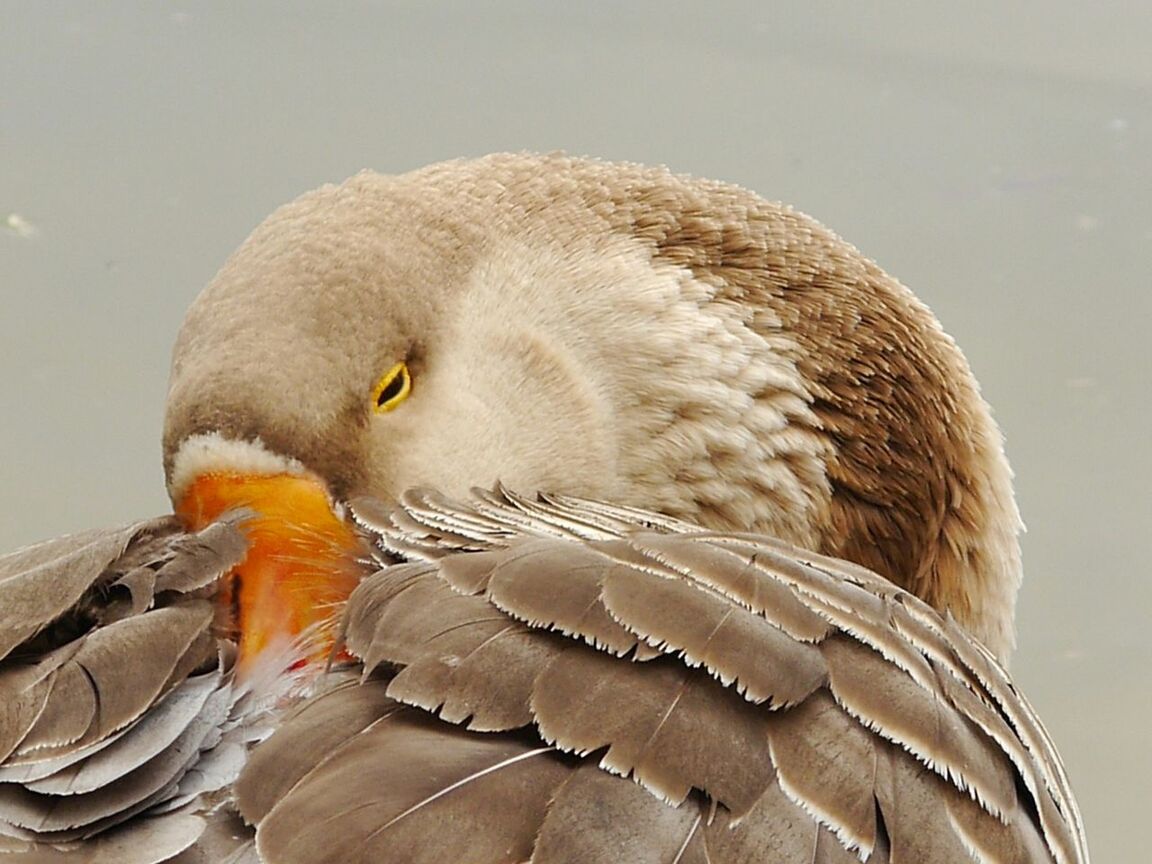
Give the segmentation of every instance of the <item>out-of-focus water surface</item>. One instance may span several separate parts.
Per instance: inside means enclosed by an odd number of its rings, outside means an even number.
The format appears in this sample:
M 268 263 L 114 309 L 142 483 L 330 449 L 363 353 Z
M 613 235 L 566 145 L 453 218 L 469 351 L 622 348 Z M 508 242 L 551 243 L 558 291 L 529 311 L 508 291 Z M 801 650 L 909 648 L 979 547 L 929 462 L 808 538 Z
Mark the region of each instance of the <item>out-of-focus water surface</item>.
M 1152 783 L 1152 663 L 1150 554 L 1152 458 L 1152 4 L 1059 2 L 1008 4 L 701 3 L 666 0 L 634 3 L 116 4 L 0 3 L 0 550 L 73 529 L 112 523 L 165 509 L 158 444 L 169 348 L 186 304 L 251 228 L 275 206 L 310 187 L 368 167 L 392 173 L 453 156 L 511 149 L 556 150 L 670 165 L 679 170 L 735 181 L 803 208 L 842 233 L 925 298 L 964 348 L 1005 430 L 1028 532 L 1015 673 L 1063 751 L 1082 805 L 1096 861 L 1142 861 Z

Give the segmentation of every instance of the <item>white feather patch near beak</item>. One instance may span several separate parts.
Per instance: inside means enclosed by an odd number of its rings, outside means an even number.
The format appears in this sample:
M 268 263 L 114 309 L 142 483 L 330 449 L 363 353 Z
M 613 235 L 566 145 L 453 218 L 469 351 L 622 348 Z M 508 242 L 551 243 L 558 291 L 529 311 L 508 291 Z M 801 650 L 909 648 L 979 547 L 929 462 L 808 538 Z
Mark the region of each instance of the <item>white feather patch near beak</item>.
M 259 438 L 245 441 L 229 439 L 216 432 L 193 435 L 185 439 L 175 454 L 168 489 L 170 498 L 174 503 L 183 498 L 192 482 L 206 473 L 236 473 L 262 475 L 287 474 L 305 476 L 311 474 L 299 460 L 269 451 Z

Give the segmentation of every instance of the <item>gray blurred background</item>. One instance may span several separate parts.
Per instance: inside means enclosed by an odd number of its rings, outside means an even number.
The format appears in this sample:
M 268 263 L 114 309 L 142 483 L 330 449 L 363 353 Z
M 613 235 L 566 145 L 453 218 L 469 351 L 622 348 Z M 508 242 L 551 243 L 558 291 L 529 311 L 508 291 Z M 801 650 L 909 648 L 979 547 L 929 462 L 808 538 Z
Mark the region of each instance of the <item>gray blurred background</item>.
M 796 3 L 596 2 L 69 4 L 0 1 L 0 523 L 0 550 L 70 530 L 152 514 L 165 508 L 158 444 L 169 348 L 184 308 L 227 255 L 274 206 L 311 187 L 367 167 L 393 173 L 449 157 L 513 149 L 552 150 L 666 164 L 678 170 L 734 181 L 807 210 L 854 242 L 928 301 L 965 350 L 1006 433 L 1028 531 L 1015 674 L 1060 746 L 1079 795 L 1096 861 L 1142 861 L 1152 787 L 1152 642 L 1149 567 L 1152 380 L 1152 4 L 1141 2 Z

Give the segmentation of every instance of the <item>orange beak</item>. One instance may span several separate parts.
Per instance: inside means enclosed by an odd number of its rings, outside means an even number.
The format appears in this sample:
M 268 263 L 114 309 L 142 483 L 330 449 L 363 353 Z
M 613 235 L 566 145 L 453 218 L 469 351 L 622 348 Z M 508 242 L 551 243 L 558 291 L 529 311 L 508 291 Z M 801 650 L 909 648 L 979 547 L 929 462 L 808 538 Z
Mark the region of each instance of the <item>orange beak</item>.
M 304 663 L 325 663 L 330 656 L 343 605 L 361 577 L 357 561 L 363 554 L 361 542 L 350 526 L 335 515 L 323 484 L 311 477 L 289 474 L 264 475 L 225 472 L 200 475 L 176 504 L 176 512 L 188 530 L 199 530 L 233 508 L 248 508 L 256 515 L 243 525 L 250 544 L 246 559 L 229 574 L 219 595 L 217 619 L 239 639 L 238 673 L 242 678 L 266 649 L 298 644 L 302 648 L 293 669 Z

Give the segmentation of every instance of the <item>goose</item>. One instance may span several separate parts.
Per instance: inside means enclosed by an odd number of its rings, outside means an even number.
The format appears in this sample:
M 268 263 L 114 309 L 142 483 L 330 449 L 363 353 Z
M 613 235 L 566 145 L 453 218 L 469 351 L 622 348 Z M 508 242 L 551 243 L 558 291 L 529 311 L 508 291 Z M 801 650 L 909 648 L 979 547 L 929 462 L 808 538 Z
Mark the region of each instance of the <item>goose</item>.
M 387 176 L 367 171 L 300 196 L 260 224 L 192 304 L 174 345 L 162 454 L 174 514 L 49 541 L 0 557 L 0 851 L 16 862 L 669 862 L 1088 862 L 1082 819 L 1052 741 L 1009 675 L 1021 527 L 999 431 L 960 350 L 910 291 L 817 221 L 744 189 L 656 168 L 557 155 L 498 154 Z

